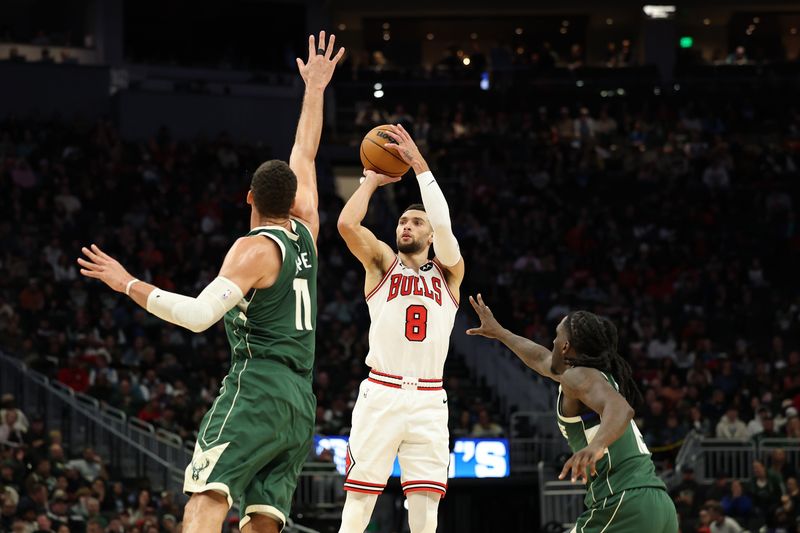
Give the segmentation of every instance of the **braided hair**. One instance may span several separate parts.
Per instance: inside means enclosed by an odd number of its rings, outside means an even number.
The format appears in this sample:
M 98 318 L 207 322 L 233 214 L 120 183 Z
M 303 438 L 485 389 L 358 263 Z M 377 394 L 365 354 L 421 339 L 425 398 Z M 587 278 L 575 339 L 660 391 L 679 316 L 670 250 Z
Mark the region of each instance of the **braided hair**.
M 628 362 L 618 354 L 618 335 L 616 326 L 608 319 L 587 311 L 575 311 L 568 314 L 564 323 L 568 340 L 575 350 L 576 356 L 565 359 L 567 363 L 573 366 L 587 367 L 610 373 L 618 385 L 619 391 L 633 408 L 642 403 L 642 396 L 632 375 L 632 370 Z

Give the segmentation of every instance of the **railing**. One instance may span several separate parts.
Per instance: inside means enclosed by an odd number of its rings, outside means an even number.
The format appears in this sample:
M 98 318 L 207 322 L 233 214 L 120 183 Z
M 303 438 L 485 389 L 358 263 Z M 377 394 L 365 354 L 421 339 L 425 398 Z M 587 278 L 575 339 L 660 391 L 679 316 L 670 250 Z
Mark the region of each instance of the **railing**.
M 182 447 L 180 437 L 162 430 L 156 431 L 153 426 L 134 418 L 128 420 L 124 413 L 116 409 L 103 406 L 94 398 L 75 392 L 60 382 L 52 381 L 27 367 L 18 360 L 0 353 L 0 390 L 13 393 L 28 414 L 35 413 L 43 418 L 48 428 L 60 430 L 66 445 L 75 452 L 90 446 L 108 461 L 106 466 L 116 476 L 122 478 L 147 478 L 152 490 L 168 490 L 182 494 L 183 469 L 192 456 Z
M 697 463 L 702 451 L 702 436 L 692 429 L 684 438 L 674 462 L 674 468 L 670 471 L 662 473 L 661 477 L 667 486 L 669 491 L 681 482 L 681 474 L 686 467 L 694 467 Z
M 774 449 L 783 449 L 786 455 L 786 462 L 800 468 L 800 442 L 796 439 L 776 439 L 764 439 L 759 442 L 758 447 L 758 457 L 768 466 L 770 466 L 770 456 Z
M 552 466 L 559 463 L 562 458 L 569 455 L 570 451 L 565 439 L 560 436 L 556 438 L 539 437 L 511 439 L 509 443 L 510 451 L 510 467 L 513 475 L 535 473 L 538 465 L 540 461 Z
M 557 424 L 555 408 L 543 411 L 519 411 L 512 414 L 510 418 L 510 433 L 512 438 L 549 437 L 553 438 L 562 436 Z
M 511 470 L 513 474 L 524 474 L 536 472 L 539 461 L 543 461 L 548 464 L 555 464 L 565 454 L 569 454 L 569 448 L 557 425 L 555 411 L 551 410 L 548 411 L 520 411 L 513 414 L 510 420 L 510 452 Z
M 715 479 L 720 476 L 741 480 L 748 479 L 752 476 L 752 464 L 756 456 L 756 445 L 749 441 L 732 441 L 727 439 L 705 438 L 700 443 L 700 450 L 694 467 L 696 478 L 702 482 Z
M 771 463 L 771 455 L 775 449 L 782 449 L 785 453 L 787 463 L 800 467 L 800 441 L 793 439 L 763 439 L 757 443 L 750 441 L 738 441 L 726 439 L 704 438 L 692 431 L 685 439 L 676 459 L 675 470 L 678 474 L 688 466 L 693 468 L 698 481 L 705 482 L 723 476 L 733 479 L 744 480 L 752 477 L 752 465 L 755 460 L 761 460 L 768 468 Z
M 184 468 L 191 460 L 193 448 L 176 435 L 136 418 L 129 418 L 120 410 L 100 404 L 96 399 L 74 391 L 60 382 L 53 381 L 28 368 L 21 361 L 0 352 L 0 392 L 13 394 L 26 413 L 42 416 L 48 428 L 61 430 L 66 445 L 75 452 L 90 446 L 106 460 L 105 466 L 114 477 L 126 479 L 147 479 L 151 489 L 157 491 L 168 490 L 176 494 L 179 502 L 185 498 L 182 492 Z M 335 471 L 315 469 L 331 466 L 308 463 L 300 476 L 294 499 L 294 507 L 300 511 L 312 511 L 315 517 L 327 515 L 331 520 L 339 521 L 344 497 L 341 475 Z M 289 533 L 319 533 L 313 530 L 295 523 L 290 519 L 284 532 Z
M 552 407 L 554 395 L 544 379 L 525 367 L 513 354 L 497 342 L 486 339 L 467 336 L 464 332 L 470 325 L 464 314 L 458 314 L 452 338 L 454 348 L 463 355 L 465 363 L 475 375 L 486 381 L 487 385 L 497 392 L 502 412 L 508 416 L 514 407 L 525 410 L 536 409 L 542 411 Z
M 298 517 L 312 518 L 318 522 L 338 525 L 341 520 L 341 513 L 345 497 L 343 486 L 343 476 L 333 468 L 333 464 L 306 463 L 299 477 L 292 504 L 293 514 Z M 297 531 L 307 531 L 298 529 Z
M 586 492 L 585 488 L 568 480 L 564 481 L 558 480 L 556 476 L 556 469 L 540 461 L 537 467 L 540 492 L 540 526 L 544 528 L 554 522 L 563 528 L 568 529 L 573 526 L 576 519 L 584 510 L 584 499 Z
M 694 465 L 701 450 L 702 436 L 692 429 L 684 438 L 683 444 L 679 450 L 675 460 L 675 469 L 680 471 L 683 465 Z

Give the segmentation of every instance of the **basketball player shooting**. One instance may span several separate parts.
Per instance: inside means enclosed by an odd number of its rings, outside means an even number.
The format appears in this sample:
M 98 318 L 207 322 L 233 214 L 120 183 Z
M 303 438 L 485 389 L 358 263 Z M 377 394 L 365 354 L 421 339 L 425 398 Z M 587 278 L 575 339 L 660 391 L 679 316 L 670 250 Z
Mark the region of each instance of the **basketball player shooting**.
M 338 228 L 349 249 L 365 268 L 365 294 L 371 319 L 367 365 L 371 368 L 368 379 L 362 382 L 352 416 L 352 426 L 348 449 L 345 488 L 348 492 L 339 533 L 362 533 L 368 525 L 378 496 L 383 492 L 397 455 L 400 462 L 402 487 L 408 500 L 409 524 L 412 533 L 431 533 L 436 531 L 439 499 L 446 494 L 449 459 L 448 406 L 442 380 L 443 370 L 458 304 L 459 288 L 464 276 L 464 262 L 452 231 L 448 205 L 436 180 L 409 134 L 400 126 L 390 126 L 386 131 L 394 141 L 385 145 L 414 169 L 423 203 L 410 206 L 400 216 L 396 229 L 397 252 L 362 225 L 370 199 L 378 188 L 401 180 L 365 170 L 365 179 L 344 207 L 338 221 Z M 436 257 L 429 259 L 430 245 L 435 247 Z
M 317 268 L 316 238 L 319 232 L 318 199 L 315 160 L 322 130 L 324 92 L 345 49 L 333 55 L 335 37 L 320 31 L 319 40 L 309 37 L 307 62 L 297 59 L 298 68 L 306 87 L 294 144 L 288 165 L 279 159 L 265 162 L 254 172 L 247 198 L 250 209 L 250 231 L 235 242 L 225 256 L 219 275 L 195 298 L 166 291 L 133 277 L 122 265 L 95 245 L 81 249 L 86 257 L 78 259 L 83 276 L 101 280 L 117 292 L 125 293 L 154 316 L 197 333 L 207 329 L 223 318 L 232 353 L 230 369 L 213 404 L 201 422 L 193 457 L 185 472 L 184 491 L 192 494 L 185 508 L 183 531 L 187 533 L 219 531 L 234 500 L 239 504 L 242 533 L 279 533 L 286 523 L 298 477 L 312 441 L 316 404 L 311 385 L 315 343 Z
M 633 418 L 634 411 L 631 406 L 640 403 L 641 397 L 628 364 L 617 352 L 618 340 L 617 329 L 610 320 L 586 311 L 576 311 L 567 315 L 558 325 L 552 351 L 523 337 L 514 334 L 500 325 L 479 293 L 477 301 L 470 296 L 470 302 L 480 318 L 481 326 L 466 331 L 470 335 L 477 335 L 500 340 L 534 371 L 559 383 L 559 391 L 556 406 L 557 422 L 573 453 L 564 465 L 559 477 L 589 484 L 585 502 L 587 509 L 578 519 L 572 533 L 635 533 L 643 531 L 654 533 L 678 533 L 677 512 L 664 484 L 656 474 L 650 453 Z

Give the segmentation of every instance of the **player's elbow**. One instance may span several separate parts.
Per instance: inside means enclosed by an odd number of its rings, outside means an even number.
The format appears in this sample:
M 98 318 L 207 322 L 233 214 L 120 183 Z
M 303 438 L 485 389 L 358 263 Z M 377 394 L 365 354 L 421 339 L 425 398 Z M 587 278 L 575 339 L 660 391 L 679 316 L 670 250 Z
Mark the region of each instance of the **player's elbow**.
M 460 247 L 456 238 L 449 230 L 440 232 L 434 234 L 433 244 L 436 251 L 437 259 L 445 266 L 449 268 L 453 267 L 461 261 Z
M 344 236 L 351 235 L 355 232 L 357 227 L 359 223 L 353 220 L 349 219 L 345 216 L 341 214 L 337 222 L 337 229 L 340 235 Z
M 210 307 L 194 298 L 192 301 L 187 302 L 177 305 L 173 311 L 174 323 L 183 327 L 195 333 L 200 333 L 206 330 L 218 321 Z
M 210 327 L 209 325 L 201 324 L 186 324 L 185 327 L 189 330 L 194 333 L 201 333 L 208 329 Z
M 625 407 L 626 408 L 625 415 L 628 422 L 629 422 L 634 418 L 635 414 L 635 410 L 626 402 Z
M 603 409 L 603 417 L 607 416 L 620 417 L 620 420 L 624 419 L 626 424 L 628 424 L 632 420 L 635 415 L 635 411 L 624 397 L 621 396 L 613 401 L 607 402 Z

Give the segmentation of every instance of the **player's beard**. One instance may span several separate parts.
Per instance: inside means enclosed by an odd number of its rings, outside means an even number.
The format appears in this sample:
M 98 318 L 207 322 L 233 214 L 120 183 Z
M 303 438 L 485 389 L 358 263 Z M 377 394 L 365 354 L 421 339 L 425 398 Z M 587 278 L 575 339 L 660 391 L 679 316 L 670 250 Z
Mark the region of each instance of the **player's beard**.
M 397 241 L 398 251 L 405 254 L 412 255 L 417 253 L 423 250 L 424 246 L 423 242 L 420 240 L 415 240 L 413 239 L 409 242 L 404 243 L 400 237 Z

